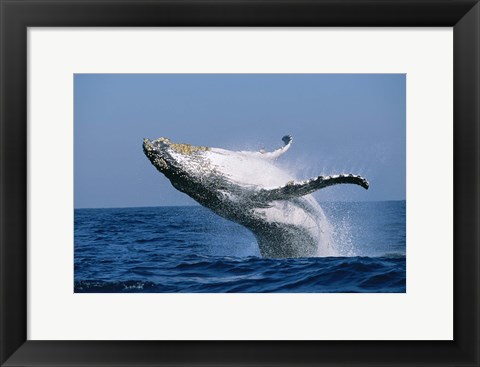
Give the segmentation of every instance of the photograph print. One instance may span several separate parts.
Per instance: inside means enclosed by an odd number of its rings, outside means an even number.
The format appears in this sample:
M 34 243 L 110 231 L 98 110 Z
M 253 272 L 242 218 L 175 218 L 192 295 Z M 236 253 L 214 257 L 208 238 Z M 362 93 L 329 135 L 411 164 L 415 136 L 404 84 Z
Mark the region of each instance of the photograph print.
M 406 293 L 406 74 L 74 74 L 74 293 Z

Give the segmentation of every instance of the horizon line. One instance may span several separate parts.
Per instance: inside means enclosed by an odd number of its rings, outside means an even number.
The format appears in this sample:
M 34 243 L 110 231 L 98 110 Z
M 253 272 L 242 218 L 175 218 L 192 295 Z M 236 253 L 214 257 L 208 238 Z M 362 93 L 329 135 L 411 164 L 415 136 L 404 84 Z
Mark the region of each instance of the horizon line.
M 153 205 L 133 206 L 129 206 L 107 207 L 74 207 L 74 210 L 91 209 L 134 209 L 149 208 L 153 208 L 166 207 L 164 208 L 173 207 L 202 207 L 207 208 L 199 204 L 187 205 Z M 388 200 L 359 200 L 355 201 L 341 200 L 331 200 L 319 201 L 319 204 L 326 203 L 357 203 L 380 202 L 389 202 L 406 201 L 406 199 L 390 199 Z

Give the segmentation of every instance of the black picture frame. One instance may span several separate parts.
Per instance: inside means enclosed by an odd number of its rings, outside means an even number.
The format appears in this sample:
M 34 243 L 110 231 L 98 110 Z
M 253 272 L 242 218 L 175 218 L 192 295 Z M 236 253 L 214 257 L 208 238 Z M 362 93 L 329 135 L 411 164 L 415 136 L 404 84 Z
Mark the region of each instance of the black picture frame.
M 0 276 L 0 365 L 5 366 L 47 366 L 52 365 L 75 366 L 172 366 L 176 365 L 261 366 L 286 365 L 309 366 L 381 366 L 480 366 L 479 314 L 479 179 L 480 23 L 480 6 L 477 1 L 465 0 L 316 0 L 180 0 L 176 1 L 164 0 L 0 0 L 1 42 L 0 95 L 0 249 L 1 253 Z M 27 340 L 27 123 L 27 27 L 78 27 L 227 26 L 266 27 L 270 26 L 387 27 L 453 27 L 454 33 L 454 341 L 31 341 Z

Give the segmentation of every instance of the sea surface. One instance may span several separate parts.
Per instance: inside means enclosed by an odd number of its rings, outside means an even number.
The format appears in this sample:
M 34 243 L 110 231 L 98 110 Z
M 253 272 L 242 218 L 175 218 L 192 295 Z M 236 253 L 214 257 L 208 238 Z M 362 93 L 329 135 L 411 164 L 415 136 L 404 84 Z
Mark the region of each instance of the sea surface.
M 237 224 L 223 219 L 202 206 L 86 209 L 75 209 L 74 246 L 74 289 L 75 293 L 143 292 L 147 293 L 200 292 L 206 293 L 243 292 L 287 292 L 329 293 L 376 292 L 400 293 L 406 291 L 406 201 L 383 201 L 379 202 L 326 202 L 321 204 L 334 230 L 334 238 L 339 257 L 284 259 L 273 259 L 261 258 L 255 238 L 248 230 Z

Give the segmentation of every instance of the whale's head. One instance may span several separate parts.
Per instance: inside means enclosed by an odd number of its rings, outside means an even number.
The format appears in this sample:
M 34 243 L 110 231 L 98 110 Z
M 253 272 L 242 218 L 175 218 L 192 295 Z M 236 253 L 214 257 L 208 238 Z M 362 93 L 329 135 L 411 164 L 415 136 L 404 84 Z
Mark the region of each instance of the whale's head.
M 208 168 L 208 160 L 205 156 L 211 148 L 196 145 L 173 143 L 170 139 L 163 137 L 154 140 L 144 139 L 143 144 L 143 150 L 145 155 L 155 167 L 159 171 L 167 177 L 175 188 L 187 194 L 198 201 L 202 191 L 207 182 L 212 183 L 208 178 L 212 173 Z
M 161 138 L 152 141 L 144 137 L 143 144 L 143 150 L 145 155 L 150 161 L 157 169 L 159 171 L 166 174 L 171 171 L 175 170 L 177 164 L 173 158 L 170 151 L 170 147 L 171 143 L 169 139 L 161 137 Z
M 144 153 L 153 165 L 168 178 L 172 178 L 172 176 L 179 176 L 187 174 L 192 165 L 198 158 L 201 153 L 206 151 L 210 148 L 205 147 L 174 143 L 169 138 L 161 137 L 155 140 L 144 139 L 143 144 L 143 149 Z

